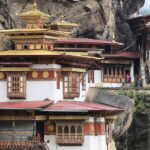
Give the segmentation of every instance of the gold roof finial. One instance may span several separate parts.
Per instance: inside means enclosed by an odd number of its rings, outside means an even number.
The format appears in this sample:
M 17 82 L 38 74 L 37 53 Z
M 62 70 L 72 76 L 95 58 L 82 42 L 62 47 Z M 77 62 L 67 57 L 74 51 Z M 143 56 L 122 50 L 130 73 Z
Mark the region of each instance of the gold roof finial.
M 34 11 L 35 10 L 37 9 L 37 5 L 36 0 L 34 0 L 33 7 Z
M 61 21 L 63 22 L 65 17 L 63 14 L 61 17 Z

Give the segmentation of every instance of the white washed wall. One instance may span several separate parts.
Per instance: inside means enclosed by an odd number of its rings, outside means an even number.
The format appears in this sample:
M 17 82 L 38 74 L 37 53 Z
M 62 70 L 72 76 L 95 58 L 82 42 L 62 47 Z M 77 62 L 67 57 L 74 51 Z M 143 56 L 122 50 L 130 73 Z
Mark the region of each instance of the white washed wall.
M 62 81 L 60 84 L 60 89 L 56 89 L 57 84 L 56 81 L 27 81 L 26 83 L 26 100 L 28 101 L 37 101 L 41 100 L 41 101 L 47 98 L 48 98 L 55 101 L 62 100 L 63 100 L 63 90 Z M 7 97 L 7 82 L 5 81 L 1 81 L 0 84 L 0 101 L 10 101 L 8 100 L 13 101 L 8 98 Z M 25 100 L 25 99 L 19 99 L 21 100 Z M 14 98 L 13 100 L 15 100 Z
M 97 136 L 91 135 L 85 135 L 84 137 L 84 141 L 83 145 L 79 146 L 60 146 L 56 144 L 56 136 L 54 135 L 45 135 L 44 139 L 47 144 L 51 150 L 107 150 L 106 137 L 106 135 L 101 135 Z M 85 122 L 94 123 L 94 119 L 93 117 L 89 117 L 87 121 Z M 102 117 L 98 119 L 98 122 L 105 122 L 105 119 Z M 49 143 L 46 142 L 49 141 Z
M 135 81 L 134 74 L 134 61 L 132 61 L 130 71 L 131 69 L 130 74 L 131 78 L 131 82 L 134 82 Z
M 79 146 L 60 146 L 56 144 L 56 136 L 54 135 L 45 135 L 44 140 L 45 138 L 45 141 L 50 149 L 53 150 L 107 150 L 106 140 L 105 135 L 97 136 L 86 136 L 84 137 L 84 141 L 83 145 Z M 46 142 L 49 141 L 49 143 Z
M 32 69 L 61 69 L 61 65 L 55 64 L 33 64 L 32 67 Z
M 102 87 L 112 88 L 121 87 L 122 85 L 122 83 L 104 83 L 103 82 Z
M 79 101 L 84 101 L 86 96 L 87 90 L 88 92 L 89 87 L 94 87 L 99 83 L 101 82 L 101 70 L 94 70 L 94 83 L 88 83 L 88 72 L 86 75 L 86 89 L 84 90 L 82 90 L 82 83 L 80 83 L 80 97 L 74 99 L 74 100 Z
M 63 98 L 62 82 L 60 88 L 61 89 L 56 89 L 56 83 L 57 85 L 56 81 L 27 81 L 27 95 L 26 99 L 29 100 L 45 100 L 43 99 L 48 98 L 55 101 L 62 100 Z
M 0 81 L 0 102 L 4 101 L 8 101 L 9 99 L 7 97 L 7 82 L 5 81 Z

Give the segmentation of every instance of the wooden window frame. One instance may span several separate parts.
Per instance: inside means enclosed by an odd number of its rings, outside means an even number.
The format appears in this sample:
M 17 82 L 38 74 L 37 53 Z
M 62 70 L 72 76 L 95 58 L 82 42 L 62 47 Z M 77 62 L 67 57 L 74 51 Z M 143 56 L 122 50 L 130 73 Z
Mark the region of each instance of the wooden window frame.
M 61 122 L 56 122 L 56 141 L 58 145 L 82 145 L 84 141 L 84 129 L 83 122 L 81 121 L 63 121 Z M 61 127 L 61 131 L 60 129 Z M 62 132 L 59 132 L 60 131 Z M 68 132 L 65 132 L 66 131 Z
M 94 83 L 95 78 L 94 74 L 94 70 L 88 70 L 88 83 Z
M 80 96 L 80 75 L 79 73 L 75 73 L 71 72 L 72 73 L 67 73 L 63 74 L 63 88 L 64 98 L 68 99 L 72 99 Z
M 61 76 L 61 73 L 59 72 L 55 72 L 56 74 L 56 76 L 57 80 L 56 78 L 57 85 L 57 89 L 60 89 Z
M 11 99 L 13 98 L 20 99 L 25 99 L 26 97 L 26 73 L 22 72 L 11 72 L 7 73 L 7 97 Z
M 128 67 L 130 71 L 130 66 L 128 65 L 122 65 L 112 64 L 108 64 L 103 66 L 102 77 L 102 81 L 105 83 L 123 83 L 125 81 L 125 77 L 126 73 L 125 72 Z

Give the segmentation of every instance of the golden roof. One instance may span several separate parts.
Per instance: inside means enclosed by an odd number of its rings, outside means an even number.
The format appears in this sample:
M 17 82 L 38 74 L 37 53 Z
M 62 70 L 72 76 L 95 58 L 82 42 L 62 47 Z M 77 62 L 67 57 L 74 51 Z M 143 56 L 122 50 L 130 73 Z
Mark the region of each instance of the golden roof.
M 80 25 L 76 23 L 67 22 L 63 20 L 62 21 L 54 23 L 53 23 L 49 26 L 65 26 L 78 27 Z
M 7 50 L 3 51 L 0 51 L 0 57 L 11 56 L 50 56 L 48 57 L 53 56 L 64 56 L 80 58 L 87 59 L 101 60 L 102 58 L 95 57 L 89 56 L 88 57 L 87 53 L 73 52 L 60 52 L 56 51 L 40 50 Z
M 44 29 L 40 28 L 32 29 L 25 28 L 22 28 L 18 29 L 14 29 L 4 30 L 0 30 L 0 33 L 12 33 L 10 34 L 15 33 L 21 32 L 20 33 L 24 32 L 28 33 L 26 32 L 37 32 L 37 33 L 41 32 L 42 33 L 48 31 L 48 29 Z
M 0 30 L 0 34 L 1 33 L 8 35 L 10 34 L 10 36 L 13 36 L 11 34 L 15 34 L 15 37 L 17 33 L 44 33 L 45 35 L 49 35 L 56 39 L 57 39 L 58 35 L 60 36 L 64 36 L 62 37 L 70 35 L 70 32 L 59 31 L 57 30 L 41 29 L 40 28 L 36 29 L 30 29 L 26 28 L 22 28 L 20 29 L 16 29 L 4 30 Z M 28 36 L 30 35 L 26 36 L 26 38 L 31 38 Z M 23 35 L 19 36 L 22 37 L 23 37 Z
M 62 55 L 65 53 L 61 52 L 52 51 L 44 50 L 7 50 L 3 51 L 0 51 L 0 57 L 3 56 L 57 56 Z
M 37 9 L 37 5 L 35 1 L 34 0 L 33 9 L 33 10 L 23 13 L 19 14 L 16 15 L 20 17 L 23 19 L 28 19 L 26 18 L 30 19 L 37 18 L 47 19 L 51 16 L 49 15 L 44 13 L 38 10 Z
M 87 52 L 65 52 L 65 55 L 68 56 L 77 57 L 90 59 L 101 60 L 104 58 L 93 57 L 95 56 L 89 56 Z M 61 52 L 59 51 L 58 51 L 56 52 Z

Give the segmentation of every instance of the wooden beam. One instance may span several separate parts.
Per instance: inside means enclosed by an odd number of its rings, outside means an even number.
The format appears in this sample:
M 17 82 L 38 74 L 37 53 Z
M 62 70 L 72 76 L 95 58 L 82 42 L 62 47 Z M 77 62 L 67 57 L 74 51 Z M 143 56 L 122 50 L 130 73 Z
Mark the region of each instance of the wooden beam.
M 49 120 L 87 120 L 88 118 L 88 116 L 49 116 Z
M 64 67 L 63 66 L 62 71 L 67 72 L 77 72 L 86 73 L 86 69 L 78 68 Z
M 31 68 L 27 67 L 2 67 L 4 68 L 0 68 L 0 71 L 5 71 L 3 72 L 7 71 L 5 72 L 10 71 L 18 71 L 16 72 L 20 71 L 24 71 L 22 72 L 27 71 L 31 71 Z
M 75 66 L 80 66 L 84 68 L 90 67 L 89 66 L 88 64 L 81 64 L 78 62 L 79 63 L 74 63 L 70 61 L 71 62 L 62 61 L 58 61 L 55 63 L 65 64 Z
M 7 116 L 3 115 L 3 117 L 1 114 L 0 119 L 0 121 L 15 121 L 13 120 L 20 121 L 26 121 L 24 120 L 29 121 L 42 121 L 47 120 L 47 117 L 45 115 L 35 116 L 9 116 L 5 115 Z

